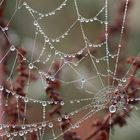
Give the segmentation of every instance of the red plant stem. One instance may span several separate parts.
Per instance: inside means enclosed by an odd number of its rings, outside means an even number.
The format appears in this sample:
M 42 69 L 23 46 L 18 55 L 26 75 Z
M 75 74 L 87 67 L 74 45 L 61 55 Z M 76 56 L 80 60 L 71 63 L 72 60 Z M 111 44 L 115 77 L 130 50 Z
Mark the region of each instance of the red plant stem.
M 105 128 L 106 126 L 106 122 L 107 124 L 110 119 L 110 115 L 108 115 L 107 118 L 103 124 L 103 126 L 102 124 L 99 128 L 95 129 L 97 130 L 93 132 L 95 133 L 91 133 L 85 140 L 89 140 L 95 136 L 97 135 L 97 134 L 100 130 Z
M 50 116 L 57 115 L 61 118 L 61 122 L 60 126 L 62 130 L 63 133 L 64 131 L 63 138 L 65 140 L 79 140 L 81 139 L 77 136 L 76 132 L 70 131 L 69 130 L 66 134 L 65 131 L 66 130 L 69 128 L 71 120 L 71 118 L 67 117 L 69 118 L 65 118 L 65 115 L 63 115 L 61 110 L 62 108 L 62 104 L 61 106 L 62 99 L 61 99 L 59 91 L 61 87 L 61 82 L 55 79 L 54 81 L 50 81 L 52 80 L 48 78 L 49 79 L 46 79 L 48 83 L 48 85 L 46 89 L 46 93 L 50 100 L 56 102 L 54 101 L 58 102 L 57 105 L 53 104 L 52 103 L 52 108 L 49 112 L 49 114 Z M 61 66 L 60 67 L 59 62 L 56 61 L 54 64 L 54 73 L 58 71 Z M 55 77 L 56 78 L 58 79 L 60 76 L 60 70 Z
M 2 1 L 4 2 L 0 1 L 2 2 L 0 6 L 0 17 L 3 18 L 3 16 L 6 5 L 7 0 Z

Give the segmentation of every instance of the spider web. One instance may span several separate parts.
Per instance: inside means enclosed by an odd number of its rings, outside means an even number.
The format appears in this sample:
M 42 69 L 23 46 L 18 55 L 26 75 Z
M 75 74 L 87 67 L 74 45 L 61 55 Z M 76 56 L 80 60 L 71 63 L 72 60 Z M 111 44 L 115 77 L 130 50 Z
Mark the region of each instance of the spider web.
M 5 102 L 4 101 L 5 106 L 8 106 L 9 94 L 17 98 L 17 107 L 19 103 L 18 100 L 21 99 L 25 102 L 25 107 L 24 112 L 26 117 L 27 113 L 27 105 L 30 104 L 34 105 L 38 104 L 40 107 L 40 121 L 31 120 L 31 123 L 27 124 L 23 121 L 22 123 L 19 117 L 18 120 L 19 124 L 12 125 L 8 124 L 0 124 L 0 129 L 4 131 L 0 133 L 1 137 L 5 136 L 12 140 L 17 136 L 21 136 L 26 140 L 26 134 L 30 133 L 35 130 L 38 139 L 43 139 L 47 129 L 50 135 L 48 139 L 57 139 L 62 137 L 64 133 L 72 130 L 77 129 L 84 123 L 94 116 L 98 112 L 104 109 L 109 109 L 110 112 L 115 110 L 111 110 L 112 105 L 108 106 L 106 99 L 108 96 L 108 102 L 110 102 L 112 98 L 109 93 L 117 89 L 117 87 L 122 86 L 126 81 L 130 71 L 131 66 L 123 77 L 117 77 L 117 70 L 122 47 L 122 42 L 127 14 L 129 0 L 126 0 L 124 14 L 116 52 L 112 52 L 109 45 L 109 37 L 108 30 L 109 26 L 108 7 L 108 0 L 104 0 L 102 7 L 93 17 L 89 18 L 83 16 L 80 12 L 79 4 L 78 0 L 73 0 L 73 4 L 70 0 L 65 0 L 55 9 L 50 12 L 40 12 L 34 9 L 31 4 L 25 1 L 16 0 L 14 12 L 8 22 L 6 27 L 0 27 L 3 34 L 11 45 L 10 49 L 8 49 L 3 57 L 0 61 L 1 64 L 9 54 L 14 54 L 14 57 L 10 65 L 10 72 L 7 80 L 11 85 L 9 86 L 13 87 L 12 79 L 16 78 L 16 69 L 18 57 L 18 53 L 23 57 L 23 61 L 27 64 L 29 76 L 26 88 L 27 97 L 21 96 L 10 90 L 5 88 L 3 85 L 0 85 L 0 91 L 6 90 L 7 96 Z M 25 11 L 30 15 L 32 19 L 32 25 L 34 28 L 34 38 L 33 43 L 31 47 L 31 52 L 30 56 L 24 57 L 20 52 L 9 36 L 5 33 L 9 30 L 9 25 L 14 19 L 17 13 L 23 10 Z M 64 99 L 61 104 L 64 108 L 64 112 L 67 110 L 67 115 L 64 113 L 65 119 L 72 117 L 74 118 L 73 122 L 69 128 L 64 132 L 58 127 L 61 123 L 61 117 L 47 118 L 45 115 L 53 102 L 49 100 L 46 95 L 43 91 L 47 87 L 46 78 L 48 78 L 52 81 L 57 80 L 61 82 L 65 92 Z M 67 26 L 68 28 L 62 33 L 56 37 L 50 37 L 42 25 L 42 20 L 49 20 L 49 18 L 54 17 L 60 13 L 66 8 L 70 6 L 71 3 L 75 10 L 75 17 L 71 25 Z M 61 43 L 68 38 L 71 34 L 77 28 L 79 29 L 81 35 L 83 46 L 76 51 L 75 49 L 73 53 L 65 52 L 61 47 Z M 98 24 L 102 26 L 104 30 L 105 41 L 101 42 L 95 42 L 88 38 L 87 32 L 85 30 L 85 26 L 89 24 Z M 36 99 L 32 96 L 28 98 L 28 93 L 32 93 L 32 89 L 36 87 L 31 84 L 31 74 L 32 72 L 36 74 L 38 78 L 40 87 L 39 91 L 44 93 L 43 95 L 43 99 Z M 138 127 L 137 120 L 139 121 L 139 119 L 133 112 L 134 120 L 129 121 L 134 127 Z M 50 75 L 49 72 L 53 70 L 53 65 L 57 59 L 59 65 L 59 69 Z M 8 134 L 7 130 L 9 127 L 16 128 L 20 128 L 20 131 L 14 131 Z M 43 45 L 39 46 L 37 43 L 38 38 L 41 38 L 43 41 Z M 90 75 L 84 73 L 82 69 L 89 69 Z M 71 91 L 66 91 L 69 86 L 73 88 L 74 93 L 71 93 Z M 56 75 L 62 71 L 61 78 Z M 1 114 L 1 119 L 5 114 L 4 110 Z M 94 54 L 95 48 L 99 55 Z M 82 56 L 78 60 L 76 56 Z M 86 61 L 88 61 L 90 65 L 86 65 Z M 79 91 L 81 94 L 79 95 L 75 94 Z M 139 109 L 135 106 L 132 106 L 132 108 Z M 0 4 L 4 3 L 2 0 Z M 39 54 L 35 55 L 37 51 Z M 110 81 L 111 77 L 112 79 L 111 83 Z M 117 85 L 114 83 L 117 81 Z M 37 94 L 35 89 L 35 94 Z M 69 105 L 71 107 L 68 109 Z M 114 65 L 114 68 L 111 66 Z M 28 48 L 24 48 L 28 50 Z M 58 102 L 54 102 L 56 104 Z

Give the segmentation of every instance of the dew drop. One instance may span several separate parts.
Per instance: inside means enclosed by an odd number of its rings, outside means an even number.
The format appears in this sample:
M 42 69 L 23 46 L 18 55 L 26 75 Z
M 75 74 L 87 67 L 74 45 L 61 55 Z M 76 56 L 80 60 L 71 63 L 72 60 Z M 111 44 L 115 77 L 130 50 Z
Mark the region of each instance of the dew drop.
M 23 129 L 27 128 L 23 125 L 20 127 Z
M 46 127 L 46 122 L 43 122 L 42 125 L 42 127 Z
M 48 124 L 49 128 L 53 128 L 53 123 L 51 122 Z
M 42 128 L 42 126 L 39 126 L 38 129 L 41 130 Z
M 6 32 L 8 29 L 7 25 L 4 29 Z
M 72 104 L 75 102 L 73 100 L 69 102 Z
M 42 105 L 44 108 L 47 104 L 47 102 L 45 101 L 44 102 L 43 100 Z
M 96 59 L 96 63 L 99 63 L 99 61 L 100 60 Z
M 63 35 L 67 36 L 68 34 L 68 32 L 67 32 Z
M 24 62 L 26 59 L 24 56 L 23 58 Z
M 49 42 L 50 41 L 48 37 L 47 39 L 46 37 L 45 42 Z
M 59 42 L 60 42 L 60 38 L 59 40 L 58 38 L 54 41 Z
M 122 79 L 122 83 L 123 81 L 125 84 L 126 80 L 127 79 Z
M 81 17 L 80 22 L 84 22 L 84 19 L 82 18 Z
M 59 103 L 63 106 L 64 105 L 64 101 L 62 101 Z
M 116 111 L 116 106 L 115 105 L 111 105 L 109 108 L 109 112 L 111 113 L 115 113 Z
M 8 133 L 5 135 L 8 137 L 12 136 Z
M 92 44 L 90 42 L 89 47 L 92 47 Z
M 94 17 L 94 20 L 97 20 L 97 17 Z
M 75 124 L 75 128 L 79 128 L 81 126 L 78 124 L 79 123 Z
M 62 120 L 59 116 L 58 121 L 59 122 L 63 121 Z
M 38 22 L 36 21 L 35 20 L 33 24 L 36 26 L 38 25 Z
M 23 136 L 24 134 L 24 132 L 23 131 L 19 131 L 19 136 Z
M 85 83 L 85 79 L 82 79 L 81 82 L 84 83 Z
M 30 8 L 27 4 L 25 7 L 25 8 L 29 9 Z
M 33 67 L 34 67 L 32 63 L 31 63 L 28 65 L 29 69 L 33 69 Z
M 15 49 L 16 49 L 14 45 L 11 45 L 10 49 L 11 51 L 15 51 Z
M 51 45 L 50 48 L 53 49 L 55 47 Z
M 84 21 L 87 23 L 90 21 L 87 19 Z
M 16 137 L 17 136 L 17 132 L 15 132 L 12 134 Z
M 2 91 L 4 89 L 3 86 L 0 85 L 0 91 Z
M 24 103 L 25 101 L 27 103 L 29 100 L 26 96 L 24 99 Z
M 0 129 L 1 131 L 3 127 L 1 123 L 0 125 Z
M 68 119 L 69 118 L 68 115 L 65 115 L 65 119 Z
M 8 105 L 7 101 L 5 104 L 5 107 L 9 106 Z
M 23 2 L 23 5 L 27 5 L 27 3 L 25 2 Z
M 90 22 L 93 22 L 93 19 L 90 19 Z

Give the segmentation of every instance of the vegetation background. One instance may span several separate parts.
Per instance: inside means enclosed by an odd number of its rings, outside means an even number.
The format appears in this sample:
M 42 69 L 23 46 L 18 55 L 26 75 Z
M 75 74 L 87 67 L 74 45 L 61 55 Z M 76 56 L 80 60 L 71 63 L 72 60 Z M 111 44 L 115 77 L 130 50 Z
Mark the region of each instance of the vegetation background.
M 29 14 L 24 8 L 21 10 L 19 10 L 10 23 L 10 27 L 11 37 L 15 45 L 24 47 L 27 51 L 29 56 L 31 55 L 34 38 L 35 29 L 33 25 L 33 18 Z M 56 37 L 63 33 L 73 22 L 76 17 L 75 9 L 73 0 L 68 0 L 67 6 L 62 10 L 58 12 L 55 16 L 51 16 L 48 18 L 44 18 L 39 22 L 42 26 L 44 31 L 52 37 Z M 140 9 L 140 0 L 133 0 L 133 6 L 128 16 L 129 20 L 128 26 L 129 26 L 127 45 L 125 47 L 125 51 L 123 52 L 126 57 L 131 56 L 136 56 L 140 50 L 140 15 L 139 17 Z M 66 53 L 71 53 L 74 51 L 83 47 L 83 43 L 80 30 L 79 31 L 79 26 L 75 26 L 70 33 L 67 39 L 63 41 L 57 46 L 59 50 L 61 50 Z M 122 128 L 115 126 L 114 130 L 112 134 L 112 140 L 140 140 L 140 129 L 134 128 L 128 124 Z M 94 16 L 102 7 L 104 3 L 104 0 L 77 0 L 77 1 L 81 15 L 88 18 Z M 54 9 L 63 2 L 60 0 L 26 0 L 29 5 L 34 9 L 43 13 L 46 13 Z M 84 98 L 88 96 L 82 93 L 82 91 L 68 85 L 69 86 L 63 86 L 61 91 L 61 95 L 63 98 L 65 100 L 73 98 Z M 97 23 L 93 24 L 94 23 L 89 23 L 88 25 L 84 25 L 84 28 L 87 34 L 88 38 L 94 42 L 98 41 L 99 33 L 103 30 L 103 26 Z M 32 98 L 43 99 L 43 92 L 45 92 L 41 89 L 40 80 L 32 84 L 29 91 L 28 96 Z M 117 8 L 121 0 L 109 0 L 109 8 L 108 6 L 109 11 L 108 16 L 110 25 L 112 24 L 117 13 Z M 14 11 L 15 3 L 16 0 L 8 0 L 7 3 L 5 13 L 5 17 L 8 21 L 10 19 Z M 34 121 L 41 117 L 40 114 L 36 115 L 37 109 L 40 110 L 40 106 L 33 105 L 32 104 L 28 110 L 29 120 Z M 77 132 L 82 136 L 86 135 L 85 131 L 89 131 L 91 128 L 90 123 L 91 119 L 83 124 Z M 38 49 L 35 52 L 35 57 L 37 58 L 43 45 L 43 41 L 41 35 L 37 40 L 36 45 Z M 79 67 L 84 75 L 90 75 L 90 71 L 87 70 L 88 64 L 88 60 Z M 66 68 L 63 75 L 65 79 L 70 79 L 75 76 L 72 71 Z M 69 111 L 75 107 L 71 108 L 71 106 L 65 106 L 64 109 Z M 46 134 L 47 140 L 52 135 L 50 132 L 50 136 Z M 128 122 L 131 122 L 132 117 L 128 118 Z M 138 110 L 136 115 L 140 116 L 140 112 Z M 101 15 L 101 19 L 103 19 L 105 15 Z M 69 73 L 69 75 L 66 73 L 67 69 Z M 106 69 L 102 68 L 100 65 L 100 69 Z M 82 106 L 80 105 L 74 108 Z M 101 113 L 97 115 L 101 115 Z

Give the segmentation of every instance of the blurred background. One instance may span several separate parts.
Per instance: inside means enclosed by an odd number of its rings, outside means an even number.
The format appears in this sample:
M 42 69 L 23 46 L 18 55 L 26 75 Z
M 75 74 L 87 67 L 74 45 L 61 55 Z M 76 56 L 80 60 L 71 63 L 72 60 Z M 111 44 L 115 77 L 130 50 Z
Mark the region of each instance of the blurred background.
M 15 46 L 19 47 L 23 47 L 28 52 L 26 56 L 30 59 L 32 52 L 36 30 L 34 24 L 35 20 L 27 10 L 25 7 L 23 7 L 17 11 L 15 15 L 13 16 L 14 11 L 17 0 L 7 0 L 5 15 L 6 20 L 10 23 L 9 36 Z M 74 81 L 81 78 L 78 74 L 73 71 L 73 69 L 66 65 L 62 70 L 60 79 L 69 82 L 69 84 L 62 83 L 61 91 L 60 91 L 62 99 L 65 101 L 75 99 L 86 98 L 90 98 L 96 95 L 97 91 L 96 88 L 101 90 L 102 88 L 99 78 L 95 79 L 91 79 L 90 82 L 95 85 L 95 87 L 91 86 L 87 81 L 81 89 L 81 81 L 74 83 L 70 83 L 69 81 Z M 67 30 L 75 21 L 77 17 L 75 6 L 73 0 L 68 0 L 66 5 L 54 15 L 49 16 L 41 18 L 38 22 L 42 28 L 44 33 L 48 35 L 52 39 L 60 36 L 67 31 Z M 128 37 L 125 48 L 123 53 L 126 58 L 130 56 L 137 56 L 140 50 L 139 42 L 140 32 L 140 28 L 139 24 L 140 20 L 139 11 L 140 1 L 136 0 L 133 0 L 133 6 L 129 12 L 128 19 Z M 83 37 L 78 23 L 76 23 L 65 38 L 60 40 L 60 42 L 54 42 L 53 44 L 57 49 L 65 54 L 73 54 L 79 50 L 85 47 Z M 139 140 L 140 136 L 140 125 L 139 127 L 136 120 L 135 124 L 131 125 L 135 119 L 134 117 L 130 117 L 128 120 L 129 123 L 124 127 L 120 129 L 118 126 L 115 126 L 112 132 L 112 136 L 111 140 Z M 77 4 L 79 9 L 79 12 L 83 17 L 88 18 L 94 17 L 102 8 L 104 5 L 104 0 L 77 0 Z M 43 14 L 48 13 L 53 10 L 57 8 L 64 0 L 43 0 L 35 1 L 25 0 L 31 8 Z M 97 21 L 93 22 L 83 23 L 82 24 L 87 37 L 92 44 L 100 43 L 100 33 L 104 31 L 104 25 Z M 41 79 L 37 74 L 38 80 L 32 82 L 28 88 L 27 96 L 31 98 L 43 100 L 45 95 L 44 87 L 42 87 Z M 82 77 L 86 79 L 97 75 L 91 61 L 87 57 L 77 66 L 73 67 L 79 72 Z M 45 54 L 40 58 L 41 62 L 35 63 L 41 70 L 46 71 L 52 63 L 52 62 L 56 53 L 50 49 L 48 44 L 45 44 L 46 50 Z M 40 112 L 37 116 L 35 110 L 42 111 L 41 105 L 29 103 L 28 112 L 27 114 L 30 122 L 39 122 L 42 115 Z M 112 25 L 117 14 L 117 9 L 119 6 L 121 0 L 109 0 L 108 9 L 108 13 L 109 25 Z M 92 128 L 91 121 L 98 116 L 102 116 L 105 112 L 98 112 L 93 118 L 86 121 L 76 130 L 83 139 L 86 135 L 84 130 L 90 131 Z M 43 36 L 39 33 L 36 40 L 33 61 L 37 60 L 44 46 L 44 40 Z M 85 103 L 82 103 L 75 105 L 64 104 L 63 108 L 64 112 L 68 113 L 85 105 Z M 105 74 L 107 68 L 106 63 L 102 62 L 96 65 L 100 73 Z M 95 57 L 100 58 L 104 56 L 105 54 L 103 49 L 98 48 Z M 80 113 L 73 118 L 74 122 L 89 111 Z M 52 138 L 52 133 L 48 130 L 46 137 L 48 140 Z M 101 21 L 105 20 L 103 11 L 98 17 Z M 9 69 L 11 69 L 15 55 L 13 57 L 9 63 Z M 44 62 L 47 55 L 51 55 L 49 61 Z M 12 78 L 14 79 L 17 74 L 15 69 Z M 139 118 L 140 115 L 140 111 L 134 112 Z M 110 61 L 110 65 L 114 65 L 113 60 Z M 85 90 L 89 90 L 92 94 L 88 94 Z M 106 79 L 102 78 L 106 86 Z M 38 14 L 35 14 L 35 18 L 38 19 Z M 60 59 L 58 55 L 55 60 Z M 126 65 L 126 71 L 128 66 Z M 23 3 L 23 0 L 20 1 Z

